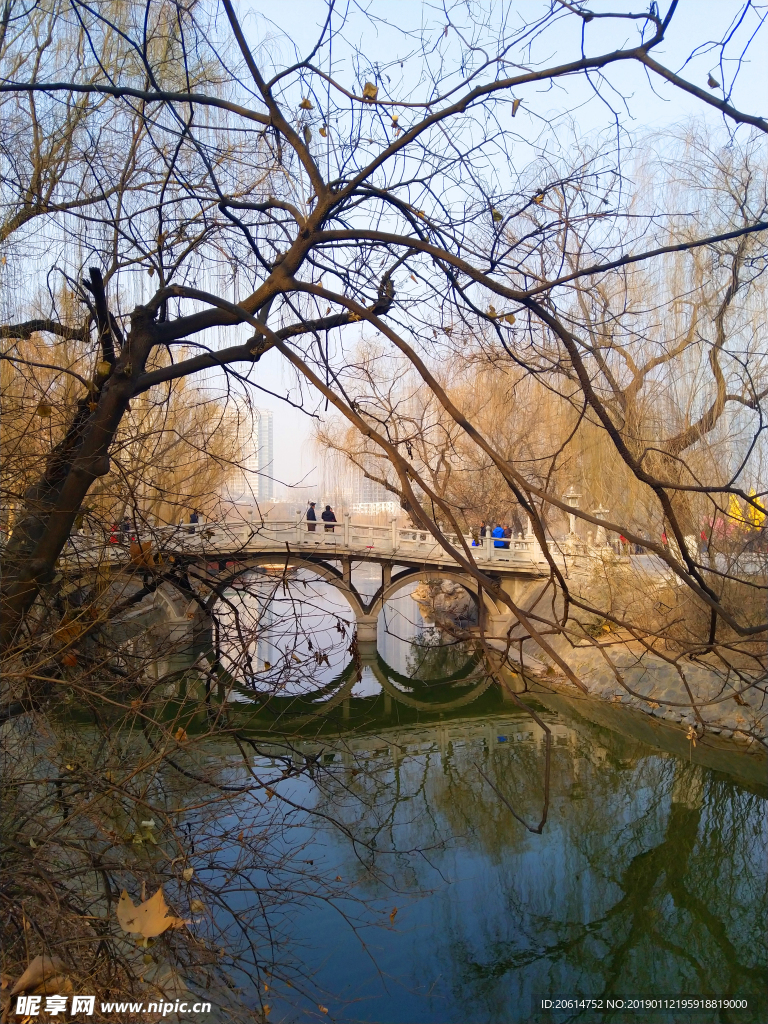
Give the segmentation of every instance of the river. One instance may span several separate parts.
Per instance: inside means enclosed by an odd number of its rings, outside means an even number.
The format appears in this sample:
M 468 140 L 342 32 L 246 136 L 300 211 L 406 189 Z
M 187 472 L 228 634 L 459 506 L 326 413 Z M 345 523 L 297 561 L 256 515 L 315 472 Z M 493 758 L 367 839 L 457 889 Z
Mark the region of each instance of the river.
M 407 1024 L 478 1024 L 565 1021 L 766 1021 L 766 787 L 739 769 L 717 771 L 639 740 L 621 713 L 610 727 L 597 725 L 574 703 L 542 693 L 524 695 L 541 724 L 490 679 L 473 653 L 460 646 L 440 647 L 408 594 L 387 608 L 380 621 L 378 655 L 367 653 L 357 675 L 337 621 L 349 617 L 332 588 L 297 579 L 254 613 L 271 631 L 252 648 L 248 684 L 237 696 L 238 713 L 256 699 L 247 728 L 258 745 L 251 771 L 269 773 L 288 736 L 294 762 L 312 763 L 312 771 L 274 783 L 274 792 L 294 806 L 289 857 L 305 883 L 300 900 L 280 908 L 275 934 L 300 983 L 281 970 L 268 983 L 269 1021 L 337 1020 Z M 693 1013 L 663 1003 L 681 998 L 743 1000 L 743 1008 L 699 1006 Z M 546 728 L 551 734 L 548 812 L 541 834 L 531 831 L 543 814 L 546 777 Z M 558 1011 L 557 999 L 597 999 L 594 1005 Z M 288 661 L 296 668 L 274 693 L 274 673 Z M 252 977 L 242 981 L 252 1001 L 267 999 Z M 312 897 L 310 880 L 323 877 L 331 887 Z M 227 655 L 234 677 L 243 661 L 234 646 Z M 659 1005 L 630 1009 L 632 999 L 657 1000 Z M 331 652 L 326 661 L 312 658 L 317 650 Z

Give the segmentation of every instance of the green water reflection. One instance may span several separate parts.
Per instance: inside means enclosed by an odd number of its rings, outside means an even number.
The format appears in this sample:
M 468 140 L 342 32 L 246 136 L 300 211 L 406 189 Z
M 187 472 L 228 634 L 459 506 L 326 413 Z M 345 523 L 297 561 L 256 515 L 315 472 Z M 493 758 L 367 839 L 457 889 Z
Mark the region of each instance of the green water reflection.
M 442 661 L 439 684 L 394 673 L 379 659 L 371 676 L 383 684 L 381 692 L 356 697 L 351 688 L 329 711 L 309 710 L 310 698 L 278 709 L 268 702 L 257 715 L 273 734 L 294 720 L 292 741 L 297 757 L 317 758 L 322 767 L 296 796 L 345 826 L 321 828 L 311 839 L 318 863 L 348 882 L 350 896 L 370 901 L 369 923 L 353 934 L 331 902 L 297 910 L 290 928 L 335 1020 L 392 1022 L 634 1021 L 690 1019 L 679 1013 L 586 1012 L 579 1015 L 534 1012 L 538 999 L 557 996 L 733 996 L 748 1000 L 747 1010 L 711 1010 L 690 1018 L 701 1022 L 766 1020 L 766 855 L 765 793 L 756 786 L 649 746 L 628 734 L 596 725 L 540 695 L 535 707 L 552 732 L 550 811 L 543 835 L 530 834 L 516 821 L 483 774 L 524 819 L 536 824 L 541 814 L 544 778 L 544 731 L 487 679 L 476 660 L 459 651 Z M 316 1019 L 317 1009 L 278 999 L 274 1011 L 288 1019 Z M 391 924 L 386 913 L 396 904 L 399 910 Z

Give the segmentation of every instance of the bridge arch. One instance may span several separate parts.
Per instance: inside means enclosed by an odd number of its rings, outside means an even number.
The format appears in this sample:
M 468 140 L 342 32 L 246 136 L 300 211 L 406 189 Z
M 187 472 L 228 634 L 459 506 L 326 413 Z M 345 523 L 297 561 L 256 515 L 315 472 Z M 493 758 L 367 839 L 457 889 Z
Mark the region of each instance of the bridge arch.
M 257 569 L 273 568 L 278 569 L 305 569 L 320 579 L 334 586 L 345 598 L 355 619 L 365 618 L 369 613 L 362 597 L 341 571 L 324 560 L 315 560 L 292 554 L 277 557 L 273 554 L 256 554 L 239 559 L 231 565 L 233 571 L 227 574 L 221 571 L 212 577 L 212 581 L 219 585 L 211 594 L 206 603 L 206 610 L 210 613 L 220 596 L 217 591 L 221 585 L 231 585 L 240 577 Z
M 457 569 L 432 568 L 412 567 L 398 573 L 380 588 L 372 600 L 368 614 L 378 616 L 387 602 L 395 597 L 402 589 L 413 583 L 432 580 L 449 580 L 456 583 L 466 590 L 474 599 L 479 615 L 497 616 L 500 611 L 497 604 L 485 589 L 481 597 L 479 584 L 469 575 Z

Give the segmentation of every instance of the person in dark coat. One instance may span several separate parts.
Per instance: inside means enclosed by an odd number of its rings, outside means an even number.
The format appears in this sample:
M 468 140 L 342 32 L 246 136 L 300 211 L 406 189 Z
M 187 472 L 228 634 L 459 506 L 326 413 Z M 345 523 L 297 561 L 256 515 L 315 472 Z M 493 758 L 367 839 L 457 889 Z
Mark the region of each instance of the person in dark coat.
M 315 502 L 310 502 L 306 515 L 306 517 L 308 524 L 308 532 L 316 532 L 316 521 Z
M 196 529 L 199 522 L 199 514 L 197 510 L 194 510 L 189 518 L 190 527 L 189 532 L 193 534 L 196 532 Z
M 334 532 L 334 526 L 332 524 L 337 522 L 335 515 L 330 505 L 326 505 L 325 510 L 322 512 L 321 517 L 325 524 L 325 532 Z
M 481 524 L 479 534 L 480 538 L 485 538 L 487 535 L 487 529 L 488 531 L 487 525 L 484 520 Z

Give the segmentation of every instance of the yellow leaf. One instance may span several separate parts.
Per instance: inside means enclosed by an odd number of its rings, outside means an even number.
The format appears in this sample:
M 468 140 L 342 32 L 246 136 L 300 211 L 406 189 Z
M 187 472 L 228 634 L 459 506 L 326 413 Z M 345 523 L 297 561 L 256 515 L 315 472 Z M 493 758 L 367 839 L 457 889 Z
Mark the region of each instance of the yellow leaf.
M 498 210 L 494 208 L 491 209 L 493 221 L 497 223 L 502 221 L 503 217 L 502 213 Z
M 363 89 L 363 99 L 370 102 L 376 101 L 378 93 L 378 88 L 372 82 L 366 82 Z
M 686 738 L 690 741 L 695 748 L 697 739 L 695 730 L 693 726 L 689 726 Z
M 271 1006 L 268 1004 L 264 1004 L 263 1008 L 263 1012 L 265 1016 L 268 1016 L 271 1011 Z
M 397 114 L 393 114 L 391 120 L 391 127 L 396 128 L 398 128 L 399 115 Z
M 514 314 L 507 314 L 503 316 L 504 321 L 510 325 L 514 324 L 516 319 Z
M 390 922 L 393 923 L 397 914 L 399 908 L 395 907 L 394 907 L 391 912 L 389 916 Z
M 544 199 L 544 195 L 543 193 L 539 193 L 533 197 L 533 202 L 537 204 L 541 204 L 542 203 Z
M 300 109 L 309 111 L 314 109 L 312 104 L 310 100 L 306 97 L 301 100 L 299 105 Z
M 112 364 L 105 360 L 101 360 L 96 367 L 96 371 L 97 375 L 103 377 L 107 377 L 110 373 L 112 368 Z
M 321 1005 L 318 1005 L 319 1011 L 325 1014 L 328 1014 L 328 1008 Z
M 185 741 L 188 739 L 186 730 L 179 726 L 174 735 L 175 740 L 180 743 Z
M 512 117 L 515 116 L 520 105 L 521 101 L 519 98 L 514 98 L 512 105 Z
M 268 800 L 270 800 L 274 797 L 275 793 L 272 789 L 268 787 L 264 789 L 268 796 Z
M 319 134 L 323 137 L 327 137 L 327 129 L 325 126 L 321 126 L 319 130 Z
M 189 882 L 192 878 L 194 874 L 194 867 L 186 867 L 182 873 L 182 877 L 185 882 Z
M 52 412 L 52 406 L 45 401 L 41 400 L 38 404 L 36 411 L 38 416 L 46 418 L 51 416 Z
M 128 933 L 141 935 L 145 938 L 156 937 L 171 927 L 181 927 L 185 922 L 169 913 L 169 909 L 165 901 L 161 887 L 152 897 L 136 906 L 123 889 L 117 909 L 117 917 L 122 930 Z
M 498 315 L 496 309 L 495 311 L 495 307 L 491 304 L 488 308 L 488 314 L 489 316 L 494 318 Z
M 361 316 L 352 310 L 349 314 L 349 318 L 350 322 L 357 322 L 361 320 Z
M 204 913 L 206 909 L 204 903 L 198 899 L 192 899 L 190 902 L 190 911 L 193 913 Z
M 38 845 L 34 840 L 33 838 L 30 838 L 29 843 L 30 848 L 33 849 L 37 849 L 37 845 Z

